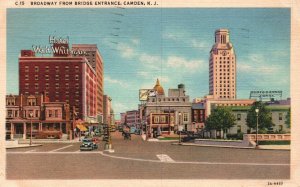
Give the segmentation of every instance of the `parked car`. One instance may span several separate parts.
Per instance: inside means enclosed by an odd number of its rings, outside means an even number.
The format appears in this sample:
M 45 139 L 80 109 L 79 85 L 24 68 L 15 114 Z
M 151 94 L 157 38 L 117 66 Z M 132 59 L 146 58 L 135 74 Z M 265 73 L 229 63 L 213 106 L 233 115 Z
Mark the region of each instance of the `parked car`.
M 130 134 L 134 134 L 136 130 L 136 127 L 130 127 Z
M 141 131 L 142 133 L 141 129 L 136 129 L 135 131 L 135 135 L 141 135 L 142 134 Z
M 80 145 L 80 149 L 81 151 L 85 150 L 89 150 L 91 151 L 98 148 L 98 146 L 96 142 L 89 138 L 86 138 L 82 140 L 82 144 Z

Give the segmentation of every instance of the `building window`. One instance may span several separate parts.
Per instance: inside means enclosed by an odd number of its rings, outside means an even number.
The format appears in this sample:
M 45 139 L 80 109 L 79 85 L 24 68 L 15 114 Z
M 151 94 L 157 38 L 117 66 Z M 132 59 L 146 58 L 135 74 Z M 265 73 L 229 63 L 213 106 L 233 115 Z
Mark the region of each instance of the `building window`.
M 45 75 L 45 80 L 49 80 L 49 75 Z
M 65 80 L 69 80 L 69 75 L 67 73 L 65 76 Z
M 25 66 L 25 72 L 29 72 L 29 66 Z
M 59 89 L 59 83 L 56 83 L 55 85 L 55 89 Z
M 35 80 L 39 80 L 38 75 L 35 75 Z
M 237 114 L 237 120 L 240 121 L 241 119 L 241 114 Z
M 37 83 L 35 83 L 35 89 L 39 89 L 39 84 Z
M 75 71 L 78 72 L 79 72 L 79 66 L 75 66 Z
M 27 73 L 25 76 L 25 80 L 29 80 L 29 75 Z
M 59 72 L 59 66 L 55 66 L 56 73 L 57 72 Z
M 279 120 L 282 120 L 283 117 L 281 116 L 283 116 L 282 113 L 279 113 Z
M 188 113 L 184 113 L 183 116 L 183 120 L 184 122 L 188 122 Z
M 237 128 L 237 133 L 241 133 L 241 125 L 238 125 Z
M 58 110 L 55 110 L 55 117 L 58 117 Z
M 59 80 L 59 75 L 55 75 L 55 80 Z
M 53 115 L 52 110 L 49 110 L 48 113 L 48 117 L 52 117 Z
M 36 98 L 29 98 L 28 101 L 28 105 L 31 106 L 36 106 Z
M 35 72 L 39 72 L 39 67 L 37 66 L 35 66 Z
M 12 106 L 15 105 L 15 99 L 13 98 L 9 98 L 11 99 L 7 99 L 7 104 L 8 106 Z
M 157 123 L 155 124 L 159 123 L 159 116 L 154 116 L 154 123 Z
M 25 89 L 29 89 L 29 83 L 25 83 Z
M 49 72 L 49 66 L 46 66 L 45 68 L 45 72 Z
M 166 116 L 161 116 L 160 119 L 160 123 L 166 123 Z
M 65 66 L 65 71 L 68 72 L 69 72 L 69 66 Z
M 46 83 L 45 86 L 46 89 L 49 89 L 49 83 Z
M 79 80 L 79 75 L 75 75 L 75 80 Z

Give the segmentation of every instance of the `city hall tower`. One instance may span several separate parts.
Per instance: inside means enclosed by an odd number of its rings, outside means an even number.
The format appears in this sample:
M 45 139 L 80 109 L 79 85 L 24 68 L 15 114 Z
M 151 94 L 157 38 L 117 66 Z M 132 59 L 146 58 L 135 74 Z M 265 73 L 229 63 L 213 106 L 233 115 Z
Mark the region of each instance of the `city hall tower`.
M 214 99 L 220 99 L 229 100 L 236 99 L 236 58 L 233 46 L 230 42 L 229 35 L 229 30 L 225 29 L 219 29 L 215 31 L 215 43 L 212 48 L 210 52 L 209 65 L 209 95 L 213 95 Z

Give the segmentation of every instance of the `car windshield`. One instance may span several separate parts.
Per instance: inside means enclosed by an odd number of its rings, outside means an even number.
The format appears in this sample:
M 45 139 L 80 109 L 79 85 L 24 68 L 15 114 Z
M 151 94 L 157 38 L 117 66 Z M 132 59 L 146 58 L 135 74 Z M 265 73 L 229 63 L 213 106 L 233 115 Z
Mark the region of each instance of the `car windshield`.
M 84 143 L 88 143 L 92 142 L 92 141 L 88 139 L 84 139 L 83 142 Z

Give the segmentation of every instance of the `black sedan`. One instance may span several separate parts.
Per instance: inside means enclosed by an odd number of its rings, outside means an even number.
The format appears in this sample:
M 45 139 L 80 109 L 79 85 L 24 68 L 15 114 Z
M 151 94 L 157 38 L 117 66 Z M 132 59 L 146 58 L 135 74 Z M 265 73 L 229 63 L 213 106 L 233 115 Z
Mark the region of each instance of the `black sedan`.
M 92 139 L 86 139 L 88 138 L 84 139 L 83 140 L 81 146 L 80 144 L 80 149 L 81 151 L 85 150 L 89 150 L 91 151 L 98 148 L 98 146 L 94 141 L 93 143 Z

